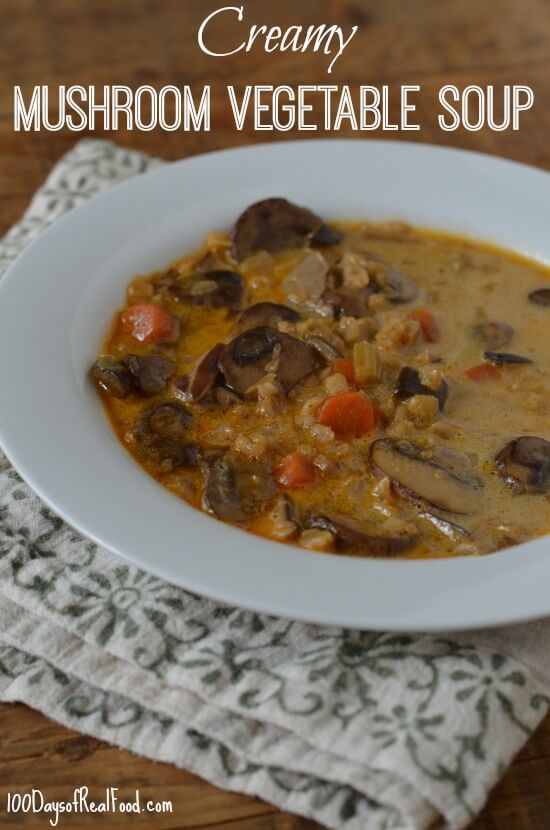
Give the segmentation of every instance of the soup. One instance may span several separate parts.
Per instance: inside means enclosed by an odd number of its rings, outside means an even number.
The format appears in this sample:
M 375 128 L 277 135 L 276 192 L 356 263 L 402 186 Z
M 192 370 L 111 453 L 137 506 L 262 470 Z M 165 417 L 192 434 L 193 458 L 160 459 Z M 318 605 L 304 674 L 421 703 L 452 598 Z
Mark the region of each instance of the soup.
M 232 234 L 210 232 L 201 248 L 159 272 L 130 281 L 125 309 L 119 310 L 92 373 L 119 438 L 139 463 L 166 488 L 199 509 L 250 532 L 317 551 L 364 556 L 431 557 L 488 553 L 545 534 L 550 528 L 550 420 L 549 416 L 550 274 L 542 266 L 507 251 L 454 236 L 411 228 L 402 223 L 338 222 L 328 224 L 311 211 L 279 198 L 253 204 L 238 218 Z

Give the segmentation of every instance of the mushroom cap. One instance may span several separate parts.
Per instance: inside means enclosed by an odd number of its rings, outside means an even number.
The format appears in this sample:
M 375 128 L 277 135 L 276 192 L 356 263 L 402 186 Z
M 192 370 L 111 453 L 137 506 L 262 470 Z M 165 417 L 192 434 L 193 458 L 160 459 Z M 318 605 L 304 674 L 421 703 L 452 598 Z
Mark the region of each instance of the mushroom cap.
M 216 384 L 220 376 L 220 371 L 218 365 L 218 360 L 224 348 L 224 343 L 219 343 L 199 357 L 195 365 L 188 378 L 185 388 L 185 396 L 187 400 L 195 402 L 201 401 Z
M 92 376 L 97 385 L 105 392 L 114 397 L 121 398 L 128 397 L 135 389 L 133 377 L 128 367 L 109 355 L 99 357 L 93 365 L 91 371 Z
M 550 442 L 537 436 L 520 436 L 506 444 L 495 457 L 495 465 L 500 476 L 518 493 L 546 493 L 550 486 Z
M 282 321 L 291 322 L 296 322 L 300 319 L 300 315 L 293 309 L 283 304 L 266 301 L 254 304 L 243 310 L 236 319 L 235 326 L 235 334 L 241 333 L 251 328 L 263 325 L 272 327 L 276 327 L 277 322 Z
M 327 530 L 335 535 L 335 545 L 338 550 L 350 550 L 382 556 L 401 552 L 412 546 L 417 538 L 417 533 L 408 532 L 401 534 L 389 534 L 373 522 L 358 519 L 331 511 L 322 511 L 324 512 L 310 514 L 307 521 L 309 527 Z
M 381 291 L 389 302 L 394 303 L 408 303 L 415 299 L 418 294 L 418 289 L 415 283 L 408 277 L 396 268 L 394 266 L 390 266 L 387 272 L 382 276 L 375 277 L 380 284 Z
M 531 292 L 528 297 L 531 302 L 537 305 L 545 307 L 550 307 L 550 287 L 542 287 L 544 288 L 537 289 Z
M 129 354 L 121 361 L 131 373 L 134 383 L 137 392 L 143 396 L 147 397 L 151 397 L 160 393 L 166 388 L 167 381 L 175 371 L 177 365 L 172 361 L 168 360 L 157 355 L 141 355 Z
M 228 270 L 211 270 L 213 271 L 199 272 L 194 274 L 179 286 L 176 293 L 178 299 L 191 305 L 215 308 L 227 307 L 234 311 L 240 311 L 244 300 L 244 284 L 241 275 L 234 271 Z
M 402 368 L 397 378 L 394 393 L 395 397 L 402 401 L 416 395 L 427 395 L 435 397 L 438 401 L 439 405 L 439 410 L 443 412 L 448 393 L 448 386 L 445 380 L 442 379 L 438 389 L 433 389 L 422 383 L 418 370 L 407 366 Z
M 512 340 L 514 333 L 514 329 L 508 324 L 504 322 L 496 320 L 487 320 L 473 327 L 473 333 L 479 339 L 490 349 L 498 349 L 508 344 Z
M 344 316 L 358 318 L 366 317 L 369 313 L 368 304 L 369 297 L 378 290 L 376 284 L 371 283 L 360 289 L 342 288 L 326 290 L 323 295 L 324 302 L 333 307 L 334 311 L 336 317 Z
M 384 270 L 370 276 L 367 284 L 363 286 L 354 288 L 344 285 L 324 292 L 323 297 L 326 303 L 333 306 L 337 316 L 365 317 L 369 313 L 368 300 L 372 294 L 379 293 L 389 302 L 393 304 L 409 303 L 418 295 L 418 288 L 414 282 L 393 266 L 387 266 Z
M 174 401 L 161 401 L 151 407 L 142 414 L 134 428 L 134 436 L 138 453 L 143 457 L 158 463 L 168 460 L 172 462 L 173 466 L 194 466 L 198 463 L 199 455 L 198 447 L 188 441 L 188 430 L 193 422 L 192 416 L 188 408 L 182 403 Z
M 395 490 L 401 495 L 415 502 L 427 502 L 446 511 L 464 514 L 473 512 L 478 508 L 480 501 L 480 482 L 468 466 L 465 458 L 456 456 L 447 450 L 444 459 L 410 441 L 393 438 L 382 438 L 373 442 L 370 449 L 370 457 L 374 468 L 380 471 L 390 479 Z
M 234 242 L 232 252 L 236 260 L 240 262 L 259 250 L 275 253 L 294 248 L 302 247 L 308 237 L 322 228 L 323 222 L 316 214 L 305 208 L 296 205 L 283 198 L 274 197 L 259 201 L 249 206 L 238 218 L 233 233 Z M 323 236 L 321 242 L 316 244 L 323 244 Z
M 205 469 L 204 499 L 207 509 L 221 519 L 227 521 L 243 522 L 254 518 L 262 513 L 266 504 L 275 494 L 275 486 L 270 471 L 255 462 L 241 461 L 230 453 L 216 456 Z
M 458 524 L 429 511 L 423 511 L 418 514 L 419 518 L 423 519 L 428 522 L 444 536 L 453 541 L 461 539 L 471 536 L 470 531 Z
M 274 363 L 272 370 L 286 393 L 301 379 L 316 369 L 316 363 L 313 353 L 304 342 L 292 336 L 265 326 L 257 326 L 242 333 L 225 346 L 218 361 L 218 365 L 223 375 L 228 388 L 243 396 L 265 376 L 268 364 Z
M 341 233 L 335 229 L 323 223 L 321 225 L 313 234 L 310 241 L 311 245 L 319 247 L 329 247 L 338 244 L 343 238 Z
M 343 357 L 342 353 L 327 340 L 320 335 L 314 334 L 306 334 L 305 340 L 308 346 L 320 357 L 322 362 L 329 365 L 335 360 Z
M 533 363 L 533 360 L 524 356 L 511 353 L 489 351 L 484 352 L 484 358 L 494 364 L 500 366 L 500 365 L 529 364 Z

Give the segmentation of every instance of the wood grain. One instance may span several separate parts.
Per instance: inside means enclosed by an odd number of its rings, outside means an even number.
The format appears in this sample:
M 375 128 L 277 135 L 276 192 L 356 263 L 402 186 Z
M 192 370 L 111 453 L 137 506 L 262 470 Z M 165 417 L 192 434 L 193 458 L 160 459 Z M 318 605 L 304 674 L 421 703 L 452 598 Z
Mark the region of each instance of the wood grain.
M 105 135 L 123 144 L 169 159 L 246 143 L 299 137 L 295 134 L 253 133 L 249 125 L 237 133 L 222 95 L 226 83 L 320 83 L 392 85 L 394 91 L 403 83 L 421 83 L 418 114 L 423 127 L 421 133 L 385 134 L 384 138 L 434 142 L 493 153 L 550 169 L 550 63 L 550 11 L 547 0 L 383 0 L 277 0 L 249 0 L 245 7 L 246 22 L 282 25 L 337 22 L 346 27 L 357 24 L 361 29 L 330 77 L 326 75 L 326 59 L 314 55 L 266 53 L 257 49 L 248 55 L 214 60 L 202 54 L 196 44 L 196 30 L 206 14 L 223 4 L 207 0 L 0 0 L 0 234 L 16 220 L 56 160 L 84 135 L 63 131 L 14 134 L 12 127 L 12 85 L 19 84 L 26 92 L 36 84 L 143 84 L 212 85 L 212 131 L 207 133 L 121 131 Z M 257 800 L 220 791 L 196 777 L 168 765 L 154 763 L 66 729 L 21 705 L 0 705 L 0 825 L 44 828 L 44 816 L 5 816 L 5 793 L 39 786 L 48 797 L 66 798 L 75 786 L 86 784 L 94 794 L 116 784 L 123 796 L 139 786 L 144 797 L 173 800 L 174 812 L 142 821 L 111 814 L 108 826 L 119 828 L 150 826 L 158 830 L 198 828 L 253 830 L 312 830 L 315 824 L 283 813 Z M 550 722 L 548 718 L 511 766 L 470 830 L 548 830 L 550 825 Z M 436 124 L 437 90 L 444 84 L 530 84 L 535 92 L 535 107 L 523 117 L 520 131 L 441 132 Z M 62 823 L 73 830 L 99 825 L 96 817 L 77 816 Z M 227 25 L 224 37 L 237 38 L 238 30 Z

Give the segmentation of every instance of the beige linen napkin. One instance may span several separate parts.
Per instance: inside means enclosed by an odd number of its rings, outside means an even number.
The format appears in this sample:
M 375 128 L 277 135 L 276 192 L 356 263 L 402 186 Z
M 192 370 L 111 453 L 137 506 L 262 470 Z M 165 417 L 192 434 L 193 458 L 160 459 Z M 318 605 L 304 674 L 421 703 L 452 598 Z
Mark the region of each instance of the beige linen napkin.
M 357 632 L 286 621 L 197 598 L 141 571 L 80 536 L 40 502 L 0 452 L 0 700 L 24 702 L 68 726 L 153 758 L 189 769 L 222 787 L 255 795 L 332 827 L 348 830 L 425 830 L 434 826 L 465 827 L 484 804 L 490 789 L 546 712 L 550 699 L 549 623 L 458 635 L 421 635 Z M 78 144 L 55 168 L 19 224 L 8 233 L 0 247 L 1 272 L 29 240 L 66 210 L 121 180 L 159 163 L 106 142 L 86 140 Z

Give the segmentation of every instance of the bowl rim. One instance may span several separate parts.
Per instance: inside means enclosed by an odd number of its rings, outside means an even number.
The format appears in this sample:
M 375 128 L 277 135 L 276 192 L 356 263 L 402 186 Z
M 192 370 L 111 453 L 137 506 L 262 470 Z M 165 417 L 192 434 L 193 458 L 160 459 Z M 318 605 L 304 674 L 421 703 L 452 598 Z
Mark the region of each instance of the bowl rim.
M 43 455 L 39 472 L 19 430 L 15 430 L 13 412 L 7 417 L 10 403 L 0 411 L 0 442 L 15 468 L 50 508 L 87 537 L 149 572 L 191 591 L 224 602 L 285 617 L 319 623 L 385 630 L 459 630 L 497 625 L 537 618 L 550 613 L 550 597 L 546 600 L 541 591 L 519 601 L 517 591 L 533 589 L 550 571 L 539 548 L 548 548 L 550 537 L 544 537 L 484 557 L 418 560 L 378 560 L 329 554 L 318 555 L 257 537 L 215 520 L 184 504 L 186 523 L 197 525 L 196 536 L 230 546 L 233 551 L 253 546 L 264 551 L 244 558 L 251 568 L 261 555 L 262 576 L 271 579 L 276 590 L 259 591 L 257 578 L 240 589 L 226 562 L 218 575 L 191 568 L 187 573 L 173 568 L 168 557 L 159 562 L 146 554 L 144 548 L 129 550 L 121 540 L 120 529 L 114 534 L 111 520 L 107 529 L 80 509 L 65 505 L 47 479 Z M 327 138 L 269 142 L 213 151 L 172 162 L 113 186 L 62 216 L 25 247 L 0 281 L 0 330 L 13 331 L 13 311 L 21 301 L 23 282 L 33 269 L 36 260 L 59 251 L 65 237 L 86 226 L 104 228 L 107 214 L 142 190 L 160 192 L 193 169 L 236 160 L 262 165 L 262 157 L 290 154 L 303 155 L 317 147 L 323 152 L 362 152 L 407 156 L 422 165 L 435 157 L 469 163 L 471 159 L 501 175 L 513 172 L 512 178 L 529 179 L 527 190 L 544 178 L 547 185 L 550 174 L 535 167 L 473 151 L 417 142 Z M 309 603 L 302 587 L 318 578 L 325 586 L 345 588 L 366 577 L 388 586 L 394 579 L 400 583 L 387 614 L 361 607 L 359 595 L 349 604 L 344 597 L 327 609 L 318 600 Z M 452 606 L 450 594 L 427 601 L 425 596 L 411 602 L 406 586 L 431 581 L 435 590 L 446 581 L 458 581 Z M 174 497 L 145 474 L 139 486 L 154 505 Z M 0 357 L 0 381 L 12 394 L 18 391 L 13 368 L 9 369 L 7 349 Z M 492 586 L 491 610 L 481 604 L 483 592 L 468 587 L 465 572 L 485 587 Z M 281 568 L 303 585 L 281 581 Z M 460 616 L 460 602 L 477 605 Z M 141 468 L 123 451 L 134 473 Z M 67 359 L 63 370 L 71 375 L 74 368 Z M 370 586 L 365 595 L 365 603 L 374 600 Z M 550 260 L 550 244 L 541 265 Z M 215 530 L 205 532 L 206 523 Z M 518 557 L 526 561 L 519 567 Z

